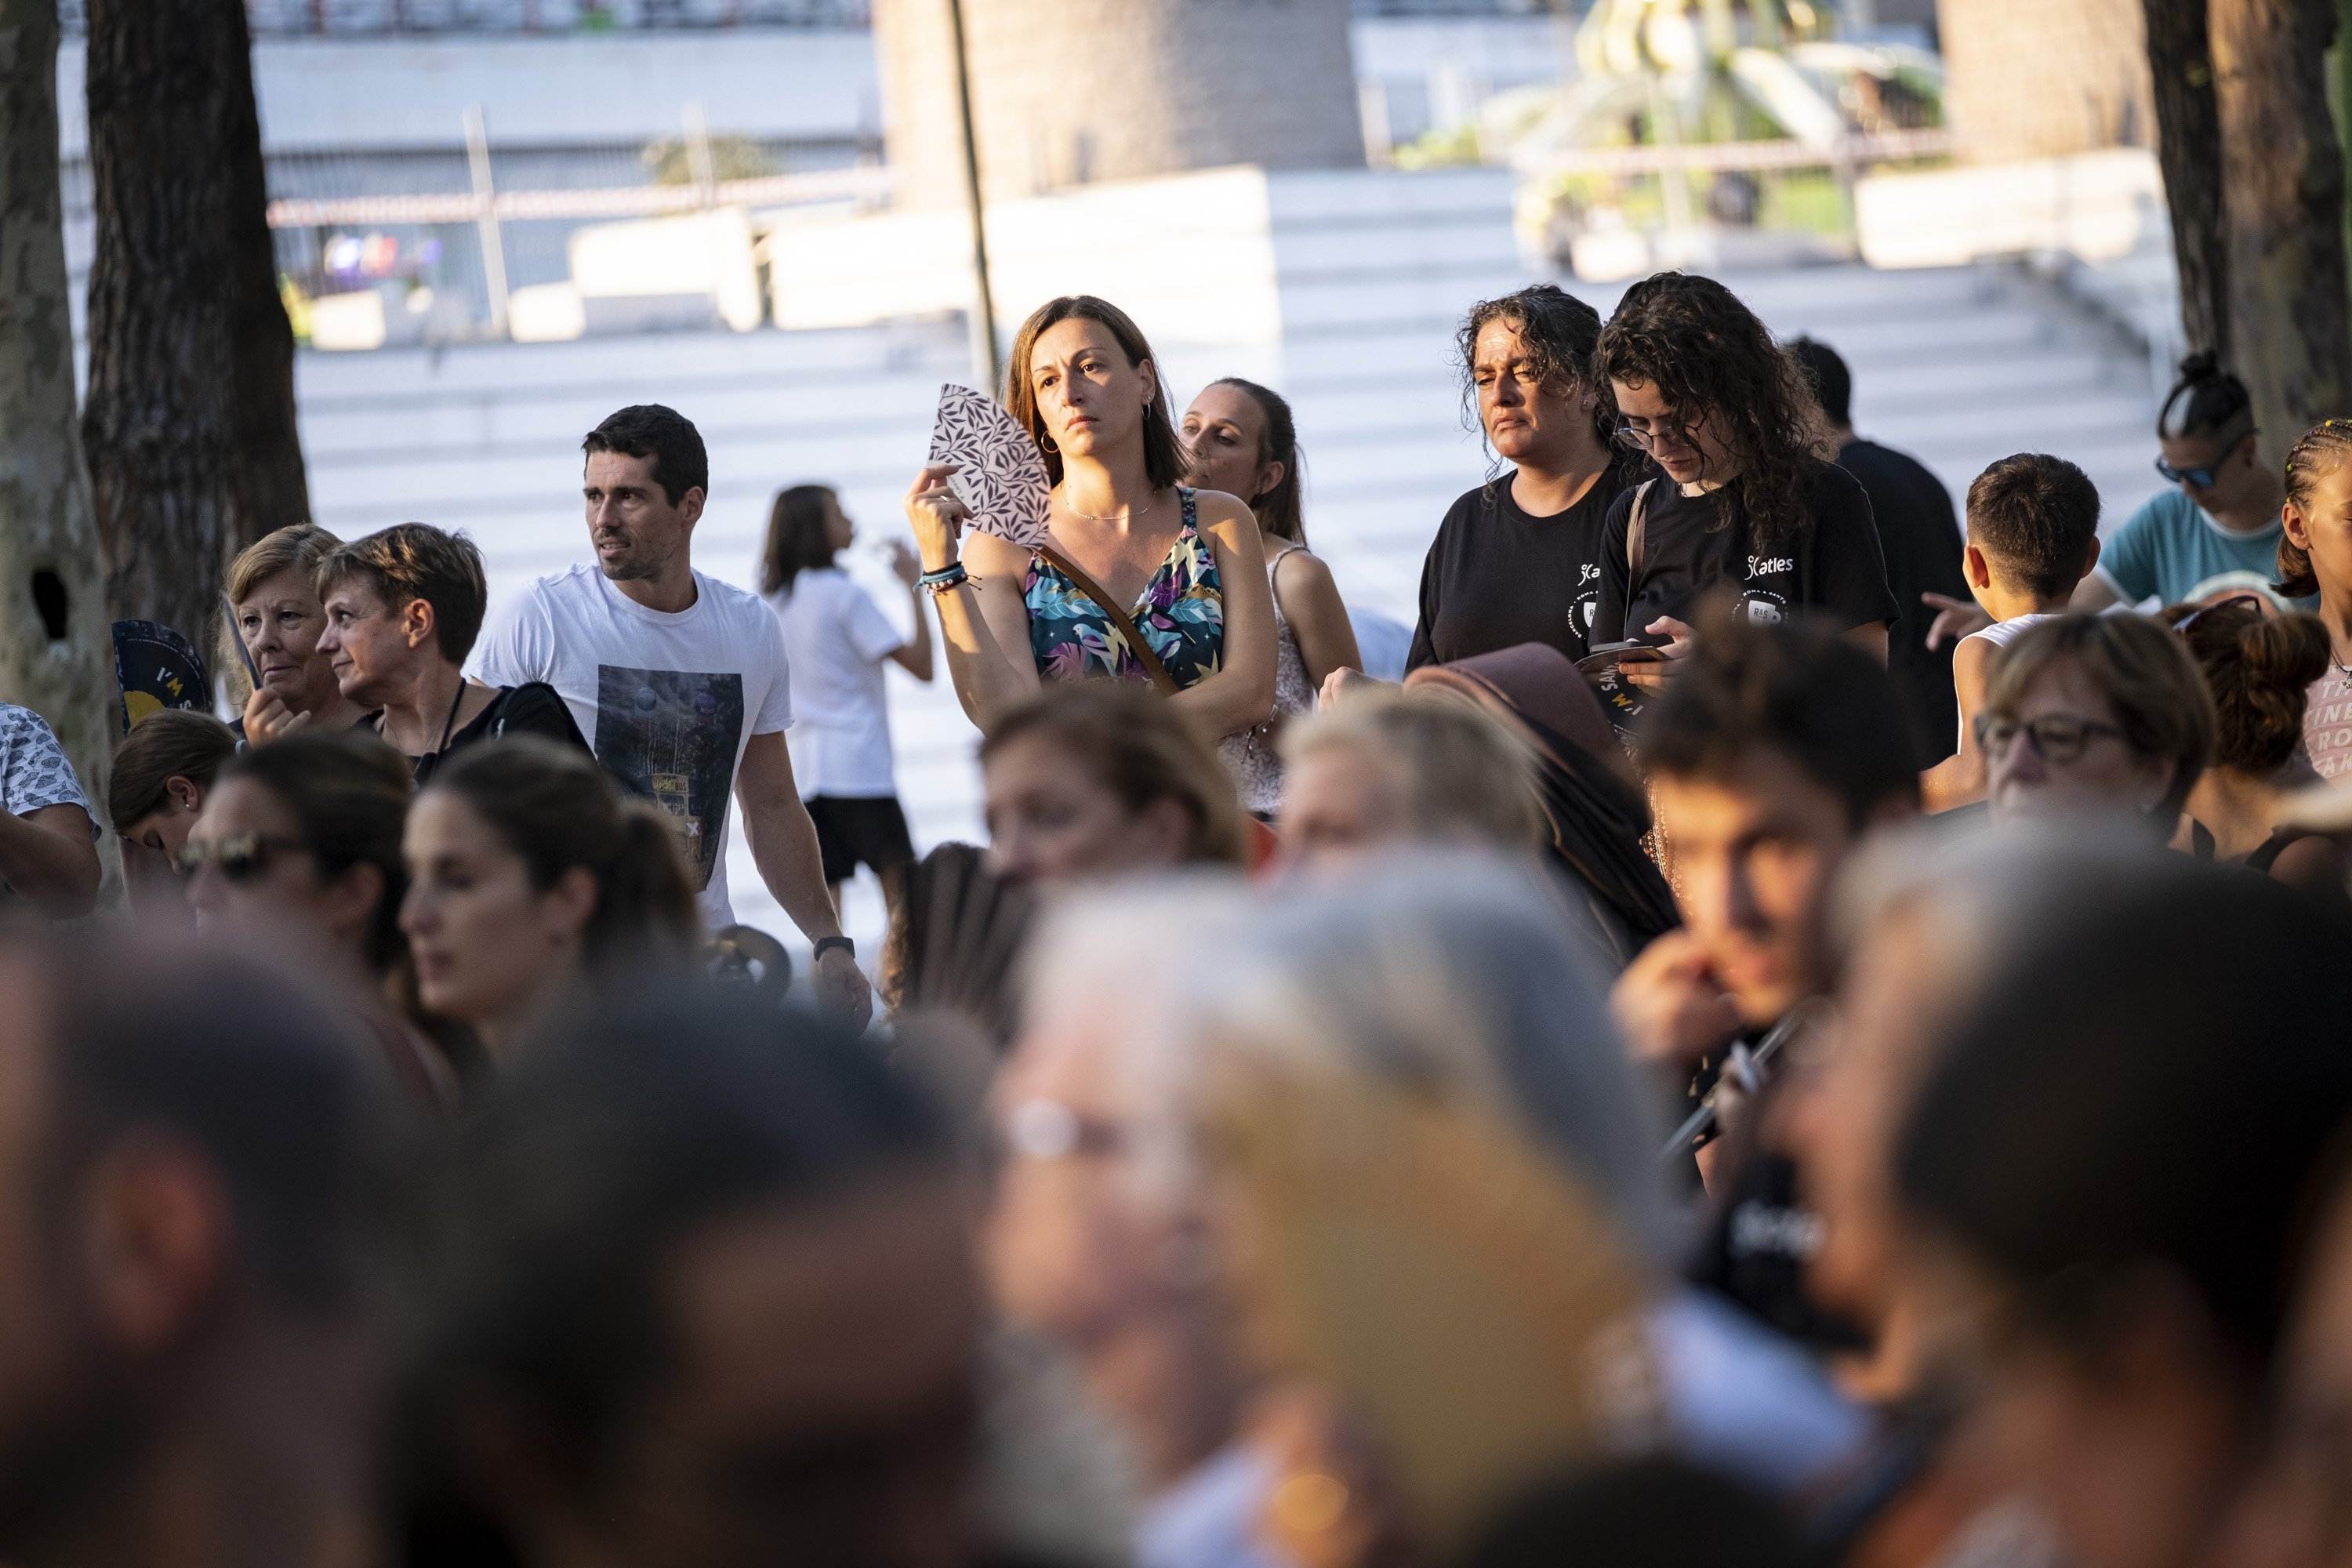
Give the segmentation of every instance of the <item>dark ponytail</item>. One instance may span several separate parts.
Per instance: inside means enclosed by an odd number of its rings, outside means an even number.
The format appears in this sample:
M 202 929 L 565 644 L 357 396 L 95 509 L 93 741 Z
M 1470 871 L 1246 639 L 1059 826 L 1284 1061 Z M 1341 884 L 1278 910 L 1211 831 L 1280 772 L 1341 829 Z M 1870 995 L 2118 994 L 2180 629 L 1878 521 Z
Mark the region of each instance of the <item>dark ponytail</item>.
M 2201 350 L 2180 362 L 2178 378 L 2160 408 L 2157 431 L 2160 438 L 2215 437 L 2227 433 L 2234 422 L 2243 421 L 2251 434 L 2251 397 L 2243 381 L 2221 367 L 2216 354 Z
M 1240 377 L 1224 377 L 1211 384 L 1237 389 L 1253 399 L 1261 411 L 1264 428 L 1257 458 L 1260 465 L 1276 461 L 1284 467 L 1283 478 L 1265 493 L 1246 498 L 1264 535 L 1301 546 L 1307 544 L 1303 521 L 1303 472 L 1293 413 L 1286 400 L 1269 388 Z
M 2320 479 L 2352 454 L 2352 420 L 2327 419 L 2312 427 L 2292 447 L 2286 458 L 2284 479 L 2286 499 L 2308 518 L 2313 505 L 2313 492 Z M 2278 592 L 2291 597 L 2306 598 L 2318 595 L 2319 587 L 2308 553 L 2283 531 L 2277 549 Z
M 533 888 L 544 890 L 574 868 L 589 870 L 597 882 L 598 900 L 583 936 L 583 968 L 593 982 L 619 971 L 691 963 L 701 937 L 693 892 L 675 832 L 656 806 L 625 795 L 590 754 L 541 738 L 519 734 L 467 748 L 435 774 L 428 788 L 453 792 L 494 828 L 523 862 Z

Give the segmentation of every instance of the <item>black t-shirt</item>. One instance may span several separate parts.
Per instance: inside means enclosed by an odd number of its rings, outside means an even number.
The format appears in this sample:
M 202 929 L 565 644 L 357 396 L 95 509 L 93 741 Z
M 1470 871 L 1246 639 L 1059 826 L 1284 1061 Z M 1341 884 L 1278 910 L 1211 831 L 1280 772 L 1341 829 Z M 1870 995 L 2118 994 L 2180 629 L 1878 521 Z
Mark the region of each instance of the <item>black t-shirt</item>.
M 1735 503 L 1722 491 L 1686 496 L 1663 475 L 1650 486 L 1645 505 L 1645 547 L 1641 581 L 1629 586 L 1626 542 L 1633 495 L 1630 489 L 1611 510 L 1603 531 L 1600 598 L 1590 629 L 1592 642 L 1601 643 L 1643 634 L 1649 623 L 1664 616 L 1688 621 L 1702 595 L 1722 584 L 1736 591 L 1750 618 L 1773 622 L 1802 613 L 1839 630 L 1897 618 L 1869 501 L 1858 482 L 1841 468 L 1816 463 L 1807 486 L 1808 527 L 1761 550 L 1755 548 Z M 1720 502 L 1733 506 L 1727 524 Z
M 1961 564 L 1963 542 L 1948 491 L 1924 466 L 1906 455 L 1859 438 L 1843 447 L 1836 461 L 1859 481 L 1870 502 L 1885 561 L 1887 582 L 1900 614 L 1889 637 L 1888 669 L 1919 726 L 1923 763 L 1931 765 L 1952 754 L 1957 745 L 1958 709 L 1952 677 L 1952 642 L 1931 653 L 1924 645 L 1935 614 L 1922 604 L 1922 594 L 1932 592 L 1968 601 L 1969 594 Z
M 541 682 L 530 682 L 520 686 L 500 689 L 491 703 L 477 717 L 451 735 L 446 744 L 438 752 L 410 759 L 416 785 L 421 789 L 442 763 L 455 753 L 477 742 L 505 735 L 534 734 L 590 750 L 567 705 L 552 687 Z
M 1600 586 L 1597 563 L 1602 523 L 1614 502 L 1644 465 L 1621 458 L 1598 477 L 1581 500 L 1560 513 L 1541 517 L 1528 515 L 1513 499 L 1508 475 L 1465 493 L 1448 509 L 1426 557 L 1419 593 L 1419 616 L 1408 661 L 1409 670 L 1533 642 L 1551 644 L 1573 659 L 1583 658 Z

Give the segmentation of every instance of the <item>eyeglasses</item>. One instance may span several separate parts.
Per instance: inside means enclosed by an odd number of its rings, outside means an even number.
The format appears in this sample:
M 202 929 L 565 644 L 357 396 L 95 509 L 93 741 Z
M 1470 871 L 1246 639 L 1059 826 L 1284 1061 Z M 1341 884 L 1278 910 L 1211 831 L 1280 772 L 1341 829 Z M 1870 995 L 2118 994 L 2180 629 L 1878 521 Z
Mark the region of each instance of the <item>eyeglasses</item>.
M 2184 635 L 2204 616 L 2232 605 L 2250 605 L 2267 615 L 2271 603 L 2263 595 L 2249 591 L 2228 595 L 2200 607 L 2174 624 L 2172 629 Z
M 231 885 L 242 885 L 266 875 L 275 853 L 306 853 L 310 846 L 299 839 L 244 833 L 206 845 L 191 839 L 176 857 L 176 869 L 183 879 L 191 879 L 207 866 L 215 866 Z
M 1662 441 L 1670 446 L 1686 448 L 1695 447 L 1688 425 L 1677 416 L 1667 416 L 1638 425 L 1629 416 L 1621 416 L 1613 433 L 1617 444 L 1633 450 L 1652 453 Z
M 1973 726 L 1980 748 L 1988 757 L 2004 757 L 2021 736 L 2045 763 L 2054 767 L 2065 767 L 2079 760 L 2093 740 L 2103 735 L 2121 741 L 2125 733 L 2115 726 L 2067 715 L 2047 715 L 2027 721 L 1989 714 L 1979 714 Z

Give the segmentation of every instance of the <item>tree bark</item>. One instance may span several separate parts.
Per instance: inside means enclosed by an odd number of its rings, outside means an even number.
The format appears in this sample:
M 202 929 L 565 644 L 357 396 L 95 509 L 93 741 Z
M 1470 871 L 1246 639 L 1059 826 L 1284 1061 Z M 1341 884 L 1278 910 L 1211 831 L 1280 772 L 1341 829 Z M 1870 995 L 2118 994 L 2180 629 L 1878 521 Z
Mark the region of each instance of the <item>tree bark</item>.
M 75 425 L 73 349 L 62 226 L 56 82 L 57 0 L 0 0 L 0 699 L 32 709 L 51 723 L 100 814 L 117 725 L 110 631 L 99 539 Z M 119 879 L 110 837 L 101 847 L 111 883 Z
M 89 0 L 87 95 L 96 226 L 89 307 L 90 368 L 82 428 L 108 568 L 108 600 L 116 616 L 162 620 L 206 647 L 226 559 L 262 532 L 308 518 L 307 490 L 293 415 L 291 333 L 278 295 L 265 214 L 265 184 L 243 0 Z
M 2227 363 L 2231 350 L 2228 253 L 2222 210 L 2221 131 L 2213 73 L 2207 0 L 2144 0 L 2147 47 L 2152 73 L 2160 162 L 2171 226 L 2184 335 L 2192 349 L 2211 351 Z
M 2345 169 L 2326 93 L 2326 53 L 2336 28 L 2336 7 L 2306 0 L 2211 0 L 2211 43 L 2222 153 L 2223 224 L 2228 249 L 2233 364 L 2252 392 L 2265 457 L 2275 462 L 2310 424 L 2351 409 L 2352 300 L 2348 300 L 2344 214 Z

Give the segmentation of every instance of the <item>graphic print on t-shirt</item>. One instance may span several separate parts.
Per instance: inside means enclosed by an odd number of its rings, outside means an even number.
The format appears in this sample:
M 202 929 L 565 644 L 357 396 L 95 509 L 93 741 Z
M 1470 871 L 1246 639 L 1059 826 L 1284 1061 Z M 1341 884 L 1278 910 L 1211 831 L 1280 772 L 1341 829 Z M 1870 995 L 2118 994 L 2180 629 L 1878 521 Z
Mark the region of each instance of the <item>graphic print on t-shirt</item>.
M 1742 591 L 1741 615 L 1753 623 L 1776 626 L 1791 616 L 1790 590 L 1794 588 L 1795 560 L 1788 555 L 1747 555 L 1747 570 Z M 1782 579 L 1780 588 L 1764 586 L 1764 580 Z
M 720 853 L 745 709 L 741 674 L 643 669 L 600 664 L 594 752 L 603 766 L 647 797 L 671 816 L 679 830 L 698 892 L 708 887 Z

